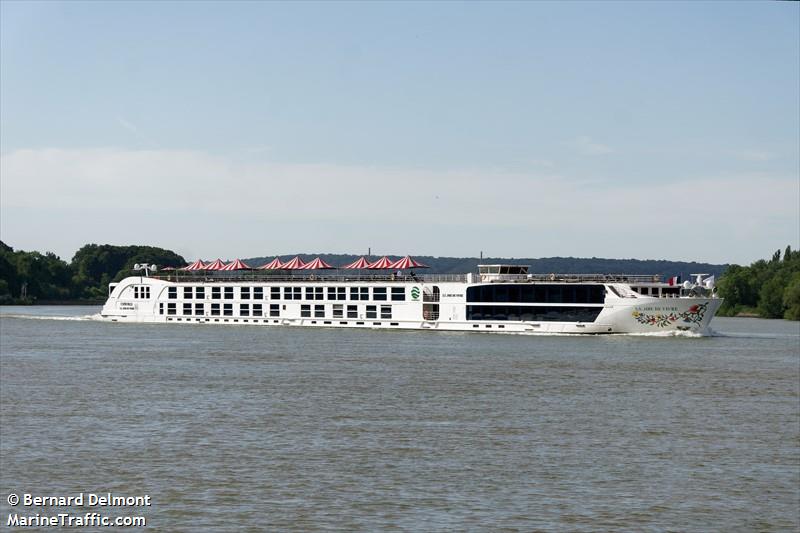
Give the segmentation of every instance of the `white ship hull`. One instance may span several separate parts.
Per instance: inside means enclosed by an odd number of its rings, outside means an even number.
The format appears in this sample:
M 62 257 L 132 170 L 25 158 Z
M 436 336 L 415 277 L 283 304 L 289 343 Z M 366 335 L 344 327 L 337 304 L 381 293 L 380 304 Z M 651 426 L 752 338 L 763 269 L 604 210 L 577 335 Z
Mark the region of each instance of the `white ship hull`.
M 151 277 L 129 277 L 110 287 L 110 295 L 101 313 L 101 318 L 112 322 L 325 327 L 459 331 L 525 334 L 601 334 L 679 332 L 704 333 L 723 300 L 710 295 L 706 297 L 670 295 L 654 297 L 642 295 L 631 289 L 631 284 L 589 282 L 516 280 L 512 283 L 474 279 L 468 275 L 457 281 L 418 279 L 371 279 L 367 280 L 298 278 L 267 280 L 237 278 L 168 280 Z

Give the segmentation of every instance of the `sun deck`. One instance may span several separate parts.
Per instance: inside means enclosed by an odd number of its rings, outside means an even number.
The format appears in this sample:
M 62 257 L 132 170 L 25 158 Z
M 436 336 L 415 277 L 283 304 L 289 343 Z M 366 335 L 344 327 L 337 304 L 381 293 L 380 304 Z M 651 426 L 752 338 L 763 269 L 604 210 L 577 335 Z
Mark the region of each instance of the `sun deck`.
M 289 282 L 304 283 L 414 283 L 495 283 L 499 282 L 506 283 L 551 282 L 572 283 L 600 282 L 605 283 L 661 283 L 661 276 L 645 275 L 614 274 L 494 274 L 487 276 L 476 274 L 416 274 L 412 273 L 392 274 L 313 273 L 289 273 L 254 271 L 243 272 L 238 271 L 229 273 L 224 272 L 214 273 L 179 273 L 152 275 L 147 277 L 171 282 L 188 283 L 227 283 L 234 282 L 285 283 Z

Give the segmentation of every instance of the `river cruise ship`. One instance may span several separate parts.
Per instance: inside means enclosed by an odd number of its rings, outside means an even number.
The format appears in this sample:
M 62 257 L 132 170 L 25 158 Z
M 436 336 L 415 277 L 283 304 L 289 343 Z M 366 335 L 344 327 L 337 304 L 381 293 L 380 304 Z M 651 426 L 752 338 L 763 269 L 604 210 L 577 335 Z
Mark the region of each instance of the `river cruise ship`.
M 722 302 L 716 295 L 712 278 L 704 280 L 699 274 L 695 281 L 681 284 L 663 282 L 660 276 L 530 274 L 526 265 L 479 265 L 478 272 L 461 275 L 418 275 L 414 273 L 370 274 L 315 273 L 299 275 L 287 270 L 269 271 L 176 273 L 154 275 L 146 269 L 144 275 L 133 276 L 109 285 L 109 297 L 101 312 L 101 319 L 117 322 L 361 328 L 461 331 L 528 334 L 542 333 L 589 334 L 643 333 L 681 331 L 704 333 Z

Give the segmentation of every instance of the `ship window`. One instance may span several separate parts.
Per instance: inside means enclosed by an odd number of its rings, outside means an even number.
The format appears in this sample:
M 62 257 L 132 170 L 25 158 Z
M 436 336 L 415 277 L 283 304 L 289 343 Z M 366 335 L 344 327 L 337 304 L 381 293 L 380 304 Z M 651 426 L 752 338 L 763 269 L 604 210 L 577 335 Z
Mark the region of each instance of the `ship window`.
M 263 299 L 264 295 L 263 291 L 263 287 L 254 287 L 253 290 L 253 299 L 257 299 L 259 300 Z
M 224 287 L 224 299 L 232 299 L 234 298 L 233 291 L 233 287 L 227 286 L 229 287 Z
M 315 287 L 315 300 L 324 300 L 324 296 L 323 287 Z
M 311 306 L 309 305 L 301 305 L 301 317 L 311 317 Z
M 211 296 L 212 299 L 221 299 L 221 288 L 219 287 L 212 287 L 212 291 Z
M 198 299 L 205 299 L 205 291 L 204 287 L 196 287 L 195 292 L 195 298 Z
M 392 307 L 389 305 L 382 305 L 380 308 L 381 315 L 380 319 L 391 319 L 392 317 Z
M 405 287 L 393 287 L 391 291 L 391 297 L 392 301 L 405 301 Z
M 294 298 L 295 300 L 299 300 L 302 298 L 301 295 L 302 292 L 301 287 L 294 287 L 293 290 L 294 294 Z
M 645 287 L 641 287 L 639 292 L 643 295 L 649 295 L 649 288 Z
M 356 305 L 348 305 L 347 308 L 347 318 L 358 318 L 357 307 Z
M 467 305 L 467 320 L 524 321 L 552 321 L 575 322 L 593 322 L 602 310 L 602 307 L 586 307 L 578 306 L 564 307 L 558 306 L 546 307 L 524 306 L 491 306 Z
M 183 314 L 186 315 L 191 315 L 192 313 L 192 304 L 190 303 L 184 303 L 183 306 Z
M 168 290 L 168 298 L 171 299 L 177 299 L 177 287 L 169 287 Z
M 164 305 L 163 303 L 159 303 L 159 314 L 162 315 L 164 314 Z
M 250 299 L 250 287 L 241 287 L 240 290 L 240 299 Z
M 570 285 L 556 284 L 517 284 L 511 285 L 488 284 L 479 286 L 475 286 L 467 288 L 467 302 L 499 303 L 603 303 L 605 298 L 605 290 L 603 285 L 595 284 Z
M 373 319 L 377 318 L 377 307 L 374 305 L 367 305 L 366 308 L 366 318 L 369 319 Z
M 328 287 L 327 290 L 327 296 L 328 300 L 335 300 L 336 298 L 336 288 L 334 287 Z
M 334 303 L 332 312 L 333 314 L 333 318 L 343 318 L 343 305 L 341 304 L 335 304 Z
M 315 305 L 314 314 L 315 318 L 323 318 L 325 317 L 324 306 L 325 305 Z
M 253 316 L 262 316 L 262 304 L 253 304 Z
M 204 304 L 200 303 L 196 303 L 194 307 L 194 314 L 197 316 L 203 316 L 204 314 Z
M 249 304 L 240 304 L 240 316 L 250 316 L 250 308 Z
M 274 286 L 270 288 L 270 298 L 273 300 L 280 300 L 281 298 L 281 288 L 279 287 L 274 287 Z
M 356 300 L 356 301 L 360 299 L 358 287 L 351 287 L 350 290 L 350 299 L 352 300 Z
M 387 291 L 386 287 L 374 287 L 373 290 L 373 299 L 377 301 L 383 301 L 387 300 Z
M 305 299 L 308 300 L 313 300 L 314 298 L 314 287 L 306 287 L 305 290 Z
M 223 315 L 226 316 L 232 316 L 233 314 L 233 305 L 231 304 L 223 304 Z
M 346 300 L 346 288 L 344 287 L 337 287 L 337 300 Z
M 292 287 L 284 287 L 283 291 L 284 299 L 287 300 L 292 300 L 293 298 L 293 294 Z
M 280 315 L 280 305 L 278 304 L 270 304 L 270 307 L 269 316 L 274 317 L 279 317 Z
M 210 314 L 213 316 L 219 316 L 220 314 L 220 304 L 216 303 L 212 303 L 211 306 L 211 310 Z
M 176 304 L 174 303 L 168 303 L 167 308 L 167 314 L 170 315 L 176 315 Z
M 183 298 L 186 299 L 192 299 L 192 294 L 193 288 L 191 287 L 184 287 L 183 290 Z

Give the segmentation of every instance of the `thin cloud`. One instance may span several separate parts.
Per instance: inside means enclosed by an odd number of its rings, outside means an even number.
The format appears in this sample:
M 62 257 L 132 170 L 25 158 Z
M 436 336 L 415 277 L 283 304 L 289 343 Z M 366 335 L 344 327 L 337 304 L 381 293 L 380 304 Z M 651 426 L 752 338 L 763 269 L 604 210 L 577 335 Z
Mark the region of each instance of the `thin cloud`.
M 581 154 L 587 156 L 593 156 L 609 154 L 615 151 L 608 145 L 597 142 L 586 136 L 580 136 L 575 140 L 575 145 Z

